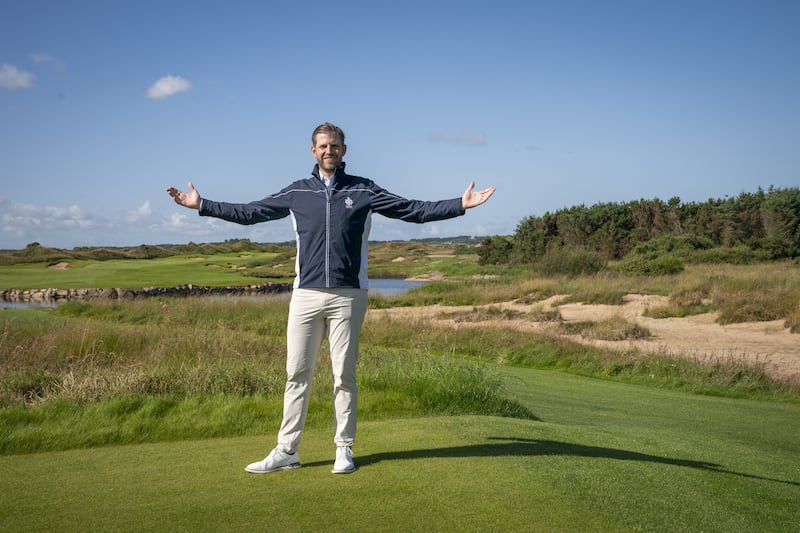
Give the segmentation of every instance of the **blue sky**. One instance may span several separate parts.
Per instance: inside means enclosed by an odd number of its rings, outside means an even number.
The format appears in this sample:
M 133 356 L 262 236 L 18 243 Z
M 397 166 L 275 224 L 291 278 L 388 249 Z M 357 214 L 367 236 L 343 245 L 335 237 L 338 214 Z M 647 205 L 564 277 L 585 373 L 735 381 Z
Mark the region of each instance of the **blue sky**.
M 372 240 L 469 235 L 511 235 L 524 217 L 575 205 L 679 196 L 685 203 L 732 196 L 762 187 L 798 187 L 800 161 L 800 1 L 537 1 L 273 2 L 0 0 L 0 248 L 18 249 L 33 241 L 52 247 L 107 246 L 218 241 L 235 238 L 277 243 L 294 238 L 289 219 L 245 227 L 201 217 L 172 203 L 163 188 L 192 181 L 205 198 L 237 202 L 257 200 L 310 173 L 314 161 L 310 153 L 310 133 L 318 123 L 333 121 L 347 132 L 347 169 L 405 197 L 433 200 L 460 196 L 471 179 L 481 188 L 494 184 L 498 190 L 488 203 L 454 220 L 418 225 L 373 216 Z

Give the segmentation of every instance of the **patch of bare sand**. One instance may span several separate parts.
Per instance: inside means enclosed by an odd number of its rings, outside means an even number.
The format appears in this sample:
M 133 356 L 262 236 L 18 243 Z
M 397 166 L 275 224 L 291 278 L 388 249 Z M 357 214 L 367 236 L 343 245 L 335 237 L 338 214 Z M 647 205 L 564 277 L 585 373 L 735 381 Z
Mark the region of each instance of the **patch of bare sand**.
M 440 281 L 444 279 L 444 275 L 438 271 L 432 271 L 426 275 L 419 276 L 406 278 L 406 281 L 419 282 L 425 282 Z
M 48 266 L 49 269 L 56 270 L 67 270 L 70 268 L 69 263 L 65 262 L 59 262 L 59 263 Z
M 439 306 L 388 309 L 370 311 L 371 316 L 393 316 L 411 319 L 424 319 L 444 327 L 504 326 L 518 328 L 521 332 L 536 331 L 564 336 L 581 343 L 621 350 L 637 349 L 645 354 L 666 354 L 691 358 L 703 362 L 735 359 L 763 365 L 767 373 L 781 379 L 800 379 L 800 335 L 790 333 L 783 320 L 722 325 L 716 322 L 717 312 L 678 318 L 657 319 L 642 316 L 646 309 L 666 305 L 670 299 L 664 296 L 631 294 L 624 297 L 622 306 L 602 305 L 586 305 L 578 303 L 560 304 L 564 296 L 554 296 L 544 301 L 525 305 L 512 302 L 484 306 L 528 312 L 534 309 L 557 309 L 565 322 L 589 321 L 597 322 L 618 315 L 649 330 L 653 336 L 645 339 L 617 341 L 588 340 L 578 335 L 566 335 L 551 322 L 533 322 L 528 318 L 491 320 L 467 323 L 449 319 L 432 320 L 438 315 L 457 312 L 466 313 L 480 306 L 447 307 Z

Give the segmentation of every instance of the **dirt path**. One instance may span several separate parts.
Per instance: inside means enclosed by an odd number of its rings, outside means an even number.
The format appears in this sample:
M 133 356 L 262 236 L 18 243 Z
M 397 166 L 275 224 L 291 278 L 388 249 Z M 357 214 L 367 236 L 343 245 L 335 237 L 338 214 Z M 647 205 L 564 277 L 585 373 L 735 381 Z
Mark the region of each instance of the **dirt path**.
M 713 361 L 732 358 L 763 364 L 768 373 L 778 378 L 800 380 L 800 335 L 789 333 L 782 320 L 776 321 L 721 325 L 716 322 L 716 312 L 682 318 L 653 319 L 643 316 L 645 309 L 664 306 L 669 298 L 661 296 L 631 294 L 626 296 L 622 306 L 601 305 L 559 304 L 563 297 L 556 296 L 532 305 L 523 305 L 512 302 L 485 306 L 527 312 L 535 308 L 557 308 L 564 322 L 591 321 L 597 322 L 618 315 L 649 330 L 653 336 L 639 340 L 611 341 L 588 340 L 578 335 L 563 335 L 553 322 L 533 322 L 527 318 L 488 320 L 468 324 L 486 326 L 499 325 L 517 328 L 521 331 L 546 331 L 560 334 L 582 343 L 616 349 L 628 349 L 634 347 L 645 353 L 663 353 L 694 358 L 700 361 Z M 447 307 L 438 306 L 371 310 L 370 316 L 379 317 L 383 314 L 419 319 L 430 319 L 442 326 L 461 327 L 466 323 L 450 319 L 435 318 L 443 313 L 470 312 L 477 306 Z

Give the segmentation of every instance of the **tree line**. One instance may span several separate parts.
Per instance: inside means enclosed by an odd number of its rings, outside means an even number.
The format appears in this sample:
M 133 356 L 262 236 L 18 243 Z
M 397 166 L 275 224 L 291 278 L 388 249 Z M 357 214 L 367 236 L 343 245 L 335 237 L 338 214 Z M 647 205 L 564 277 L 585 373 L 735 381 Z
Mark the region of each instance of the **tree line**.
M 481 243 L 478 252 L 481 264 L 526 264 L 539 262 L 550 253 L 577 249 L 593 253 L 607 260 L 620 260 L 633 253 L 647 251 L 647 243 L 658 243 L 661 250 L 670 251 L 675 248 L 706 250 L 714 248 L 737 249 L 744 256 L 765 260 L 799 257 L 800 253 L 800 188 L 770 188 L 765 191 L 760 187 L 755 193 L 742 193 L 737 196 L 683 204 L 679 198 L 639 200 L 622 203 L 600 203 L 590 206 L 580 205 L 525 218 L 518 225 L 513 235 L 487 237 Z

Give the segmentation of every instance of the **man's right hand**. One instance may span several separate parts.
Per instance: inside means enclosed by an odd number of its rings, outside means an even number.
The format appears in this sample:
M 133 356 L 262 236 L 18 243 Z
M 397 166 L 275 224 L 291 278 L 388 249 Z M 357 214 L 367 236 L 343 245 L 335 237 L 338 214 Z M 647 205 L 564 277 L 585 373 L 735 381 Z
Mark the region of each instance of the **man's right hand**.
M 166 188 L 166 192 L 170 195 L 177 204 L 188 208 L 199 209 L 201 205 L 201 198 L 197 190 L 196 190 L 191 182 L 187 183 L 190 191 L 186 192 L 181 191 L 171 186 Z

